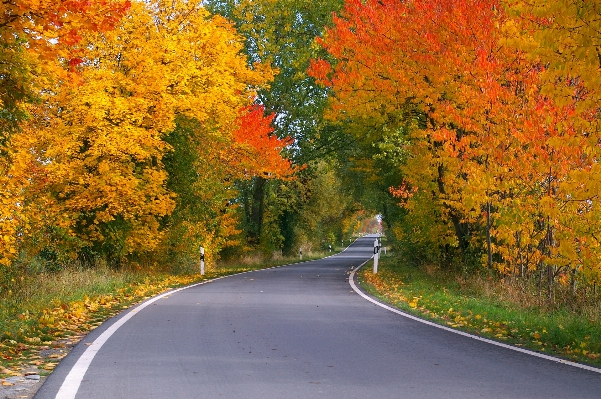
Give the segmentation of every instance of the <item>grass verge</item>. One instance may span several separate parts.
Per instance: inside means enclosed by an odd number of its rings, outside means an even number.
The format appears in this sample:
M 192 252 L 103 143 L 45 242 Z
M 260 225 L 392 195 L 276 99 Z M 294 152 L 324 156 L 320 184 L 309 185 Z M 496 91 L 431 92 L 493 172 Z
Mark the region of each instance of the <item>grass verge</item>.
M 390 256 L 380 259 L 378 274 L 374 275 L 368 263 L 359 274 L 359 281 L 368 292 L 382 300 L 410 313 L 431 321 L 474 334 L 536 351 L 561 357 L 565 359 L 601 367 L 601 318 L 599 313 L 590 312 L 585 316 L 566 309 L 547 310 L 528 304 L 517 296 L 513 297 L 509 294 L 511 290 L 503 280 L 487 279 L 476 277 L 466 279 L 431 268 L 417 268 L 409 265 L 398 258 Z
M 128 270 L 114 271 L 107 268 L 93 269 L 69 269 L 54 273 L 45 273 L 23 278 L 17 288 L 0 297 L 0 378 L 23 375 L 34 371 L 42 375 L 49 374 L 70 349 L 90 331 L 112 316 L 148 298 L 168 290 L 217 277 L 293 263 L 299 259 L 281 258 L 274 261 L 262 261 L 258 259 L 247 259 L 210 268 L 202 279 L 198 272 L 176 275 L 153 271 Z M 303 261 L 321 258 L 330 254 L 315 253 L 304 257 Z

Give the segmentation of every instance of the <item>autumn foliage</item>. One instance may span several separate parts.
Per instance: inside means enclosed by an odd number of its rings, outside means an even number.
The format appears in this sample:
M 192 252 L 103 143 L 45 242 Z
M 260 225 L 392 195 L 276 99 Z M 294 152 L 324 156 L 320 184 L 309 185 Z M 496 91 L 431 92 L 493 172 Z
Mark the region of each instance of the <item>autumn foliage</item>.
M 329 117 L 343 121 L 359 140 L 374 140 L 373 132 L 383 128 L 405 132 L 407 157 L 397 171 L 405 183 L 390 190 L 407 212 L 407 217 L 395 227 L 400 238 L 447 251 L 452 247 L 463 253 L 483 253 L 482 263 L 508 274 L 524 275 L 544 271 L 550 283 L 555 277 L 597 279 L 601 274 L 600 254 L 599 161 L 598 91 L 599 67 L 598 50 L 593 43 L 598 37 L 599 7 L 585 2 L 531 2 L 423 0 L 399 1 L 389 0 L 369 1 L 350 0 L 320 42 L 334 60 L 314 60 L 310 72 L 333 92 Z
M 318 43 L 328 56 L 311 62 L 310 75 L 291 73 L 282 57 L 299 57 L 294 69 L 319 52 L 315 47 L 289 55 L 278 29 L 252 13 L 272 10 L 270 3 L 243 2 L 231 12 L 249 39 L 245 44 L 232 23 L 194 3 L 183 1 L 11 1 L 0 4 L 0 194 L 0 263 L 10 265 L 20 254 L 87 261 L 103 257 L 111 262 L 180 253 L 194 254 L 200 244 L 215 252 L 232 243 L 239 232 L 239 203 L 256 215 L 263 207 L 263 178 L 287 179 L 295 169 L 281 154 L 286 147 L 294 154 L 332 134 L 332 143 L 343 143 L 347 136 L 333 137 L 343 129 L 353 137 L 353 166 L 377 180 L 382 173 L 389 177 L 386 193 L 400 205 L 398 220 L 389 220 L 395 235 L 439 259 L 477 257 L 477 262 L 503 274 L 547 276 L 548 281 L 598 280 L 601 231 L 599 145 L 599 7 L 595 2 L 475 0 L 348 0 Z M 265 109 L 286 110 L 286 104 L 271 103 L 282 89 L 306 106 L 330 99 L 325 122 L 316 109 L 301 112 L 303 123 L 288 122 L 292 110 L 266 116 Z M 288 34 L 311 20 L 282 11 L 282 32 Z M 256 182 L 252 204 L 236 199 L 243 180 Z M 254 61 L 263 59 L 281 65 L 287 79 L 278 79 L 273 92 L 267 91 L 277 71 Z M 299 134 L 294 140 L 282 138 L 283 128 Z M 326 88 L 315 92 L 315 79 Z M 387 159 L 386 170 L 377 170 Z M 271 218 L 285 218 L 275 211 Z
M 182 1 L 65 1 L 2 2 L 1 40 L 18 48 L 20 56 L 2 77 L 23 90 L 19 98 L 12 92 L 1 93 L 4 123 L 0 189 L 0 263 L 9 266 L 18 253 L 43 254 L 51 259 L 91 261 L 103 257 L 116 264 L 129 257 L 139 258 L 158 251 L 173 252 L 178 244 L 170 240 L 179 234 L 189 252 L 197 250 L 201 242 L 214 255 L 236 231 L 232 214 L 220 209 L 236 195 L 228 182 L 253 176 L 282 177 L 292 174 L 292 167 L 279 153 L 290 142 L 271 136 L 271 117 L 264 116 L 263 108 L 254 106 L 255 89 L 266 86 L 274 74 L 268 66 L 250 67 L 242 51 L 243 43 L 231 24 L 221 17 L 212 17 L 199 4 Z M 194 176 L 190 186 L 177 183 L 175 176 Z M 203 208 L 197 212 L 178 211 L 178 207 Z M 186 146 L 178 146 L 177 136 L 185 136 Z M 185 164 L 172 161 L 178 158 L 191 157 Z
M 275 114 L 266 117 L 264 107 L 262 106 L 252 106 L 242 110 L 237 122 L 239 126 L 234 132 L 234 138 L 237 149 L 236 153 L 239 157 L 240 166 L 244 167 L 244 175 L 249 176 L 277 177 L 282 178 L 289 177 L 292 167 L 291 162 L 287 159 L 282 158 L 281 151 L 287 146 L 293 144 L 291 139 L 282 140 L 273 135 L 273 131 L 272 122 Z

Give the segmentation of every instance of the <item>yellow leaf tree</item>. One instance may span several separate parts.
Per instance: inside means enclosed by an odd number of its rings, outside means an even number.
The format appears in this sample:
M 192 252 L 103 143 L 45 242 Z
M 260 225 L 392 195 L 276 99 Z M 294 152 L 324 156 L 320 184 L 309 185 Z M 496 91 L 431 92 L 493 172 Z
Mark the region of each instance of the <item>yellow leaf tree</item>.
M 242 47 L 240 38 L 230 24 L 220 17 L 211 18 L 199 4 L 177 1 L 133 2 L 129 12 L 114 30 L 83 35 L 79 47 L 87 53 L 78 67 L 80 80 L 77 86 L 59 83 L 48 90 L 27 130 L 36 139 L 21 150 L 29 155 L 44 188 L 36 187 L 26 206 L 42 222 L 37 239 L 41 246 L 56 240 L 78 254 L 101 254 L 116 262 L 128 254 L 148 252 L 156 248 L 163 236 L 162 220 L 173 212 L 176 203 L 174 194 L 167 187 L 168 174 L 164 167 L 164 156 L 174 149 L 164 139 L 175 129 L 178 118 L 194 121 L 193 133 L 210 136 L 228 146 L 238 125 L 238 112 L 250 104 L 254 96 L 253 88 L 264 83 L 272 76 L 267 67 L 258 72 L 250 69 L 240 51 Z
M 63 0 L 54 1 L 36 0 L 32 1 L 8 0 L 0 3 L 0 229 L 0 264 L 8 265 L 18 250 L 18 246 L 27 231 L 26 217 L 23 212 L 24 190 L 32 181 L 27 156 L 23 157 L 19 147 L 27 137 L 18 137 L 21 123 L 29 117 L 28 108 L 39 99 L 41 92 L 52 82 L 69 82 L 73 76 L 69 70 L 79 62 L 83 50 L 73 46 L 80 41 L 81 35 L 91 31 L 106 31 L 112 29 L 129 7 L 129 1 L 111 1 L 95 2 Z

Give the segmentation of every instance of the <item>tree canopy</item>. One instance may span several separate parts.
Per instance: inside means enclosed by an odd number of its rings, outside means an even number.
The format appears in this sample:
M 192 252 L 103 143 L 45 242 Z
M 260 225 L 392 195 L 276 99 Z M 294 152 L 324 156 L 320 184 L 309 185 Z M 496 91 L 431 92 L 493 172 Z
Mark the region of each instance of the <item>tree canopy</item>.
M 294 0 L 122 1 L 10 1 L 0 4 L 0 262 L 6 268 L 27 257 L 109 263 L 191 260 L 202 243 L 212 256 L 259 250 L 268 255 L 327 245 L 348 237 L 366 215 L 382 213 L 390 240 L 414 254 L 417 261 L 455 264 L 520 276 L 545 272 L 551 284 L 556 277 L 598 280 L 600 248 L 599 87 L 601 58 L 598 41 L 600 7 L 585 1 L 426 0 L 371 0 L 321 1 Z

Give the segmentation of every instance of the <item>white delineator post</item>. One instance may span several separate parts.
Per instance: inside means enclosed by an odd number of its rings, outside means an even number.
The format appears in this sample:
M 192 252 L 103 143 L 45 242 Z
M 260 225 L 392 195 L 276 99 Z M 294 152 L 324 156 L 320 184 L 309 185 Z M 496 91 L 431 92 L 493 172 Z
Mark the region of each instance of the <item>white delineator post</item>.
M 203 275 L 205 274 L 205 251 L 204 247 L 200 247 L 200 274 Z
M 374 255 L 373 259 L 374 259 L 373 273 L 376 274 L 377 274 L 378 267 L 379 253 L 379 244 L 377 238 L 374 242 Z

